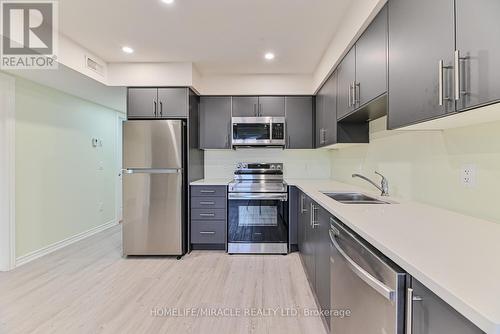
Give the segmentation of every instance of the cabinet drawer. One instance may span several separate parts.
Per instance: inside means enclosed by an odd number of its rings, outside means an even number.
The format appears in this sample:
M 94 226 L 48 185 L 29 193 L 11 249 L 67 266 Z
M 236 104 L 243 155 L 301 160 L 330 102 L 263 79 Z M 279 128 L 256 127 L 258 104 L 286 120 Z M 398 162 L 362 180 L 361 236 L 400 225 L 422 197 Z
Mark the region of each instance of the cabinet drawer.
M 226 197 L 226 186 L 193 186 L 191 189 L 191 195 L 194 197 L 200 197 L 198 196 L 206 197 L 210 196 L 217 197 Z
M 226 210 L 224 209 L 192 209 L 191 212 L 191 220 L 226 220 Z
M 202 197 L 192 197 L 191 202 L 191 208 L 196 209 L 201 208 L 205 209 L 208 208 L 225 209 L 226 207 L 226 197 L 214 197 L 210 198 Z
M 225 221 L 201 221 L 195 223 L 191 225 L 191 243 L 206 244 L 218 244 L 225 243 L 226 239 L 226 225 Z

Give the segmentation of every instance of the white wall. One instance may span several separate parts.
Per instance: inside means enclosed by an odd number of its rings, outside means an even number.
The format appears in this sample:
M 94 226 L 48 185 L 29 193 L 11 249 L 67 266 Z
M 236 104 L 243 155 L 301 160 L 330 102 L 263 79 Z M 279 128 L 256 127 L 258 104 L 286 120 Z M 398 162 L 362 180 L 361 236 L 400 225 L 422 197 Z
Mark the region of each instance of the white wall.
M 108 79 L 107 84 L 110 86 L 193 86 L 193 64 L 189 62 L 180 62 L 176 63 L 108 63 Z
M 358 179 L 352 179 L 351 174 L 356 171 L 375 179 L 379 179 L 372 171 L 377 170 L 386 175 L 389 181 L 391 195 L 426 203 L 469 215 L 500 223 L 500 212 L 498 205 L 500 186 L 500 121 L 440 131 L 385 131 L 385 118 L 383 118 L 370 123 L 370 144 L 356 146 L 331 152 L 332 175 L 333 179 L 374 189 L 371 185 Z M 475 187 L 468 188 L 461 184 L 460 179 L 462 166 L 474 164 L 477 169 L 477 178 Z
M 15 126 L 14 122 L 15 112 L 15 80 L 13 77 L 0 73 L 0 271 L 10 270 L 14 265 L 15 261 L 14 259 L 15 255 L 13 238 L 15 229 L 14 224 L 15 215 L 14 198 L 15 192 L 13 180 L 15 171 L 14 169 L 15 143 Z
M 20 78 L 16 78 L 15 93 L 16 112 L 15 157 L 16 168 L 15 184 L 16 198 L 16 258 L 23 257 L 67 239 L 106 224 L 115 222 L 115 193 L 117 178 L 116 130 L 117 112 L 104 107 Z M 93 148 L 90 140 L 94 137 L 102 139 L 102 147 Z
M 296 95 L 309 95 L 313 93 L 314 89 L 312 83 L 313 76 L 300 74 L 295 75 L 291 74 L 286 75 L 272 74 L 242 74 L 240 75 L 211 75 L 199 76 L 196 88 L 202 95 Z
M 339 27 L 324 54 L 313 75 L 313 83 L 314 91 L 318 90 L 321 85 L 335 68 L 344 56 L 381 9 L 388 0 L 350 0 L 351 3 L 339 26 Z
M 239 150 L 205 150 L 205 178 L 225 178 L 232 179 L 236 163 L 241 162 L 280 162 L 284 163 L 284 176 L 290 178 L 308 178 L 313 179 L 330 178 L 330 156 L 329 151 L 323 150 L 293 150 L 271 149 L 243 149 Z

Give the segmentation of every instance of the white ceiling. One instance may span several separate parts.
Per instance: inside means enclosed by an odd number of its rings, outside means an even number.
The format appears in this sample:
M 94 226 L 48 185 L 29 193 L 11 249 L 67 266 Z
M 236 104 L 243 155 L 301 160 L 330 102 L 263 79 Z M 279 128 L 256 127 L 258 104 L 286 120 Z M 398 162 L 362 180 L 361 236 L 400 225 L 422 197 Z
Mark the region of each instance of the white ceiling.
M 175 0 L 174 5 L 167 5 L 158 0 L 60 0 L 60 26 L 62 33 L 109 62 L 192 62 L 202 74 L 287 73 L 313 73 L 339 26 L 341 20 L 349 5 L 350 0 Z M 120 49 L 124 44 L 135 48 L 135 53 L 131 55 L 124 54 Z M 268 51 L 276 53 L 276 58 L 270 62 L 263 60 L 263 54 Z

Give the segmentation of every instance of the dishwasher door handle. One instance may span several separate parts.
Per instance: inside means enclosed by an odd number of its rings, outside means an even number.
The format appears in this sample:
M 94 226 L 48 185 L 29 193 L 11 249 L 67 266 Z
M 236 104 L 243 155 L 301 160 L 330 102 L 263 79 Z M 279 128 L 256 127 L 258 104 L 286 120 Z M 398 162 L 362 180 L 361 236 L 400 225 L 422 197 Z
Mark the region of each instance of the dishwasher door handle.
M 330 239 L 333 245 L 340 254 L 346 261 L 351 270 L 362 280 L 385 298 L 388 300 L 393 301 L 395 296 L 396 291 L 381 282 L 360 266 L 352 259 L 348 256 L 346 252 L 342 249 L 336 240 L 333 231 L 329 230 Z

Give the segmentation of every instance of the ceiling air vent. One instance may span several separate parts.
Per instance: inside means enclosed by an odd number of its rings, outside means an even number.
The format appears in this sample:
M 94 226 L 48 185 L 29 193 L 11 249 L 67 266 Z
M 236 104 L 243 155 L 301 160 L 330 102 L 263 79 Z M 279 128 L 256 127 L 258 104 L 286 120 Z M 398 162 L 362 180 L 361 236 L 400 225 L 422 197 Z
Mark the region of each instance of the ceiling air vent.
M 97 73 L 102 76 L 104 75 L 104 66 L 95 60 L 88 56 L 85 56 L 85 67 Z

